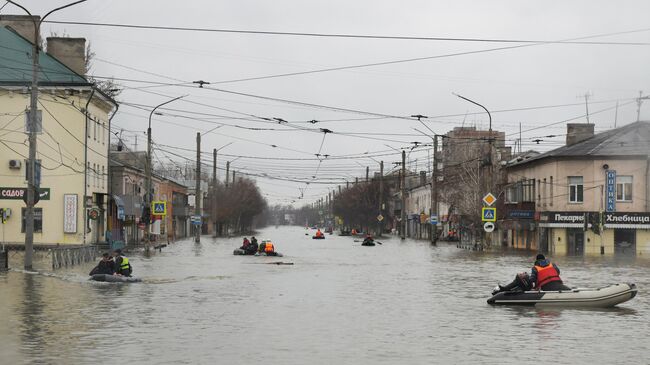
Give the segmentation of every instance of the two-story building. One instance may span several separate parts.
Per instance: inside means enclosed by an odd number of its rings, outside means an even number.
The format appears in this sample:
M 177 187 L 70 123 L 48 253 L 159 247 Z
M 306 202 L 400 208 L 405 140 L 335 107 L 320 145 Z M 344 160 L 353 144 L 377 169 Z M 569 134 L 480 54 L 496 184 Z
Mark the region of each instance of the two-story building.
M 39 52 L 40 70 L 38 74 L 38 112 L 42 127 L 37 129 L 36 156 L 37 177 L 40 181 L 40 201 L 35 205 L 34 244 L 84 244 L 104 241 L 106 228 L 108 156 L 111 114 L 118 106 L 112 98 L 97 88 L 85 76 L 85 38 L 47 37 L 47 52 Z M 25 204 L 23 200 L 27 185 L 28 144 L 26 130 L 26 117 L 30 104 L 30 91 L 32 76 L 32 50 L 34 39 L 33 23 L 30 17 L 2 15 L 0 19 L 0 44 L 2 48 L 0 60 L 0 208 L 9 208 L 12 214 L 3 226 L 5 243 L 22 244 L 25 238 Z
M 552 253 L 577 255 L 590 254 L 625 254 L 650 255 L 650 122 L 636 122 L 625 126 L 594 135 L 594 124 L 568 124 L 565 146 L 509 164 L 507 168 L 508 185 L 505 194 L 508 219 L 506 240 L 509 246 L 532 250 L 547 251 Z

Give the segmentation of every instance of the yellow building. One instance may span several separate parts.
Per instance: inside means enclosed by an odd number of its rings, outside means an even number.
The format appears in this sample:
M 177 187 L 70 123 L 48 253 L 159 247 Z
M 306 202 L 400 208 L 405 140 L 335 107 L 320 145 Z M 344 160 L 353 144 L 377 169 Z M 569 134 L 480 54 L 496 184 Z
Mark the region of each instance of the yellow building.
M 85 244 L 103 241 L 106 221 L 110 116 L 117 106 L 114 100 L 98 89 L 85 78 L 85 39 L 49 37 L 47 41 L 47 53 L 40 52 L 39 92 L 38 108 L 42 116 L 42 132 L 37 135 L 37 160 L 40 164 L 40 200 L 35 207 L 35 244 Z M 0 207 L 11 213 L 2 226 L 1 238 L 4 244 L 24 244 L 24 203 L 22 198 L 27 186 L 26 178 L 28 151 L 27 135 L 25 131 L 26 112 L 30 105 L 31 65 L 33 26 L 28 16 L 1 16 L 0 21 L 0 46 L 2 50 L 0 60 Z
M 501 225 L 507 232 L 506 241 L 511 247 L 570 255 L 593 255 L 610 254 L 650 256 L 650 143 L 650 122 L 635 122 L 622 127 L 594 135 L 594 124 L 568 124 L 566 145 L 548 152 L 516 160 L 507 166 L 508 186 L 505 191 L 506 219 Z

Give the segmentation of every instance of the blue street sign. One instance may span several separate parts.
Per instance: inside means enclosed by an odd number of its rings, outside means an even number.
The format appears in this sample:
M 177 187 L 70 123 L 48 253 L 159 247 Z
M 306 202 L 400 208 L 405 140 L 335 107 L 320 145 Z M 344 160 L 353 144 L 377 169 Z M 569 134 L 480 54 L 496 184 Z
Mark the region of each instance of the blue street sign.
M 616 212 L 616 170 L 606 170 L 606 183 L 605 187 L 606 201 L 606 212 Z
M 430 223 L 434 225 L 437 224 L 438 224 L 438 215 L 436 214 L 432 214 L 430 218 Z
M 202 218 L 201 216 L 193 215 L 195 216 L 191 216 L 191 221 L 192 225 L 201 225 L 202 223 Z
M 495 222 L 496 220 L 496 207 L 483 207 L 481 211 L 482 221 L 487 222 Z

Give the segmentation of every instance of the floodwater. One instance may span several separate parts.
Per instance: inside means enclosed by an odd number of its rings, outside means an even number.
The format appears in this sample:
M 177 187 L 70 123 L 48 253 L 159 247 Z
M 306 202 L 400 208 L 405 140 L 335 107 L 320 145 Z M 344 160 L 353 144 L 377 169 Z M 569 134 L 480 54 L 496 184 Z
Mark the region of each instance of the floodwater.
M 123 284 L 89 282 L 86 275 L 92 265 L 46 274 L 29 274 L 18 271 L 0 273 L 0 363 L 5 364 L 291 364 L 426 364 L 439 363 L 518 364 L 545 361 L 563 364 L 647 364 L 650 358 L 650 302 L 646 291 L 650 286 L 650 262 L 643 258 L 620 260 L 613 258 L 556 258 L 566 283 L 574 287 L 596 287 L 618 282 L 637 282 L 640 292 L 633 300 L 613 309 L 603 310 L 511 308 L 486 305 L 486 300 L 497 281 L 509 281 L 516 272 L 530 268 L 531 256 L 512 253 L 481 253 L 462 250 L 442 242 L 436 248 L 425 242 L 386 238 L 377 247 L 362 247 L 350 237 L 327 236 L 326 240 L 313 240 L 299 227 L 268 228 L 257 237 L 272 239 L 284 258 L 232 256 L 241 239 L 216 239 L 204 237 L 198 246 L 190 240 L 178 242 L 147 258 L 135 252 L 130 256 L 136 275 L 145 279 L 145 283 Z M 269 264 L 281 260 L 295 265 Z

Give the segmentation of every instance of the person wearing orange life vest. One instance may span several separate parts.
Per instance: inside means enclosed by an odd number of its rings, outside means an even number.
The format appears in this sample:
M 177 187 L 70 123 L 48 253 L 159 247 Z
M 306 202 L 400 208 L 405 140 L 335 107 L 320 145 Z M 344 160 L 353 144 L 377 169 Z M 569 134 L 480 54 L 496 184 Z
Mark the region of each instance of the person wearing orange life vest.
M 319 228 L 318 230 L 317 228 L 317 231 L 315 235 L 317 237 L 323 237 L 324 235 Z
M 533 267 L 531 270 L 530 281 L 533 285 L 534 289 L 547 291 L 570 290 L 570 288 L 564 285 L 562 280 L 560 277 L 560 269 L 554 264 L 547 260 L 543 254 L 538 254 Z

